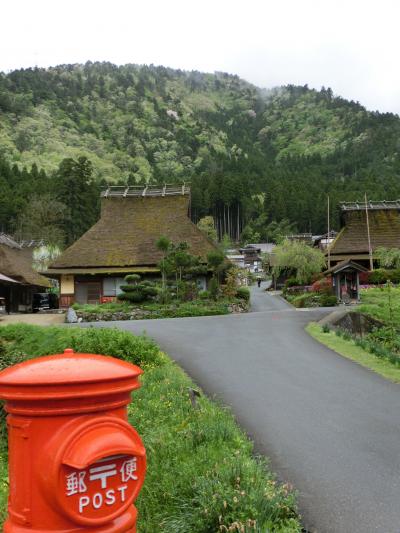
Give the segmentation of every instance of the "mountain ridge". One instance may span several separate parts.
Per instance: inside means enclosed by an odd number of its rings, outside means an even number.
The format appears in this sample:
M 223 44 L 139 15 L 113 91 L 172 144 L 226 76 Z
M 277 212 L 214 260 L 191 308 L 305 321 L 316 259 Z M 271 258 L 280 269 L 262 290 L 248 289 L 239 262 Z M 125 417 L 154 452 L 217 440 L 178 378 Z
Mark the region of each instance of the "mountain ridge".
M 0 76 L 0 157 L 8 166 L 42 168 L 49 176 L 56 175 L 64 158 L 87 157 L 93 163 L 93 175 L 97 182 L 130 183 L 192 182 L 193 220 L 210 213 L 215 217 L 220 234 L 231 233 L 230 227 L 239 227 L 255 237 L 266 238 L 266 227 L 272 222 L 287 219 L 300 230 L 324 231 L 326 195 L 330 194 L 332 206 L 337 206 L 339 201 L 361 199 L 365 193 L 378 200 L 400 197 L 400 119 L 396 114 L 370 111 L 360 104 L 334 95 L 331 89 L 323 88 L 319 91 L 303 86 L 290 85 L 273 89 L 261 89 L 235 75 L 171 69 L 163 66 L 129 65 L 117 66 L 107 62 L 85 63 L 47 68 L 20 69 Z M 332 222 L 338 224 L 339 212 L 333 208 Z M 239 211 L 240 221 L 228 219 Z

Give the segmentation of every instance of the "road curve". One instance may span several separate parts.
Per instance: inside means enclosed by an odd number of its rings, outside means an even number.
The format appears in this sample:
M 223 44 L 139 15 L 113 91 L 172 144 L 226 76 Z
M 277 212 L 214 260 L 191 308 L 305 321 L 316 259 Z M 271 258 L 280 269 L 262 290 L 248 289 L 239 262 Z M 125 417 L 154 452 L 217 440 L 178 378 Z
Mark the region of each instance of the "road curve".
M 113 325 L 137 333 L 145 332 L 159 343 L 193 378 L 208 395 L 215 395 L 225 404 L 231 407 L 240 424 L 255 442 L 256 451 L 270 457 L 273 468 L 282 480 L 290 481 L 299 491 L 299 503 L 304 525 L 311 531 L 323 533 L 400 533 L 400 432 L 399 387 L 322 346 L 304 332 L 304 326 L 310 321 L 322 317 L 326 310 L 296 311 L 278 298 L 254 287 L 253 292 L 253 312 L 243 315 L 120 322 Z

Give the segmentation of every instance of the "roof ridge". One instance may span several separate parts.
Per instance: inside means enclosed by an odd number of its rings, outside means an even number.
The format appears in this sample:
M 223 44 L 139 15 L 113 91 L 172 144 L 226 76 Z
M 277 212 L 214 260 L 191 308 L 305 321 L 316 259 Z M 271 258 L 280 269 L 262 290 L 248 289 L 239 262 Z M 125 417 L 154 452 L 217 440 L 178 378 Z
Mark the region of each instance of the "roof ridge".
M 340 207 L 342 211 L 349 211 L 370 209 L 374 210 L 381 209 L 400 209 L 400 199 L 396 200 L 388 201 L 385 200 L 377 201 L 367 201 L 367 203 L 364 201 L 361 202 L 357 201 L 344 202 L 340 202 Z
M 115 185 L 109 186 L 101 191 L 101 198 L 118 197 L 124 198 L 127 197 L 146 197 L 163 196 L 186 195 L 190 195 L 190 184 L 182 183 L 184 184 L 144 185 L 146 186 L 140 185 L 114 186 Z

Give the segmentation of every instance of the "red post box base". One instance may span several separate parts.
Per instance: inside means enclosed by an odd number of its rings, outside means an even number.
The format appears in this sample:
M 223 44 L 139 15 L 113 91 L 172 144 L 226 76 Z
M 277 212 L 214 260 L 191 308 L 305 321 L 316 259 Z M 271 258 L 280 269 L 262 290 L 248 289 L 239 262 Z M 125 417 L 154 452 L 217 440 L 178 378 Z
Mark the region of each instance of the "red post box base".
M 9 519 L 5 522 L 3 532 L 6 533 L 82 533 L 95 530 L 98 533 L 136 533 L 137 508 L 133 505 L 124 515 L 119 517 L 110 523 L 103 526 L 94 528 L 88 527 L 82 527 L 63 529 L 32 528 L 19 525 Z

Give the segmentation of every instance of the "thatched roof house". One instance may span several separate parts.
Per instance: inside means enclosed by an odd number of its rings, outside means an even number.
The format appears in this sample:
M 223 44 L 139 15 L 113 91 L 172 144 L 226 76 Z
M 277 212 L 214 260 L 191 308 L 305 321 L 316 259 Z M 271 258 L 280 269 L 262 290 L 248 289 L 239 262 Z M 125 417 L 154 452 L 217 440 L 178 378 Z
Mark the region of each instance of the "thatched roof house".
M 60 277 L 61 283 L 61 305 L 65 306 L 70 305 L 73 301 L 97 303 L 115 297 L 125 274 L 134 272 L 159 275 L 158 264 L 164 254 L 156 248 L 156 241 L 163 234 L 175 243 L 186 241 L 190 247 L 190 253 L 201 257 L 205 263 L 207 254 L 215 249 L 215 245 L 191 221 L 188 216 L 190 197 L 190 190 L 187 186 L 135 187 L 111 187 L 102 192 L 101 219 L 61 255 L 49 268 L 45 275 Z
M 19 244 L 3 232 L 0 236 L 0 272 L 3 276 L 0 279 L 0 296 L 6 298 L 8 308 L 12 311 L 23 311 L 30 310 L 32 301 L 32 293 L 41 291 L 45 288 L 50 286 L 49 280 L 36 272 L 32 267 L 32 249 L 25 248 Z
M 369 251 L 367 221 L 367 210 L 368 216 L 371 249 L 373 254 L 377 248 L 381 247 L 390 248 L 400 248 L 400 200 L 391 202 L 368 202 L 367 205 L 362 202 L 346 202 L 341 204 L 341 210 L 342 228 L 331 245 L 329 250 L 331 263 L 333 265 L 342 261 L 350 260 L 355 261 L 365 266 L 368 266 L 369 258 Z

